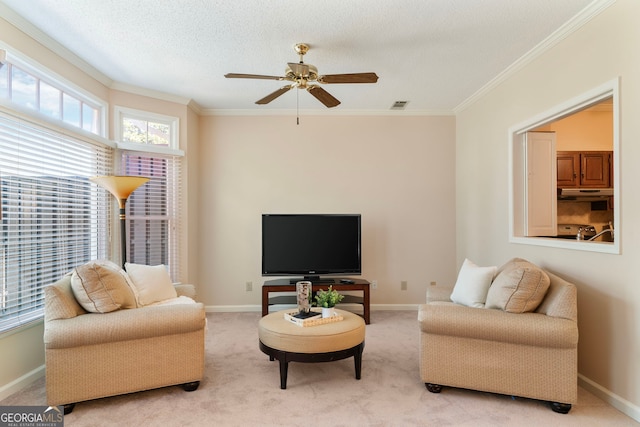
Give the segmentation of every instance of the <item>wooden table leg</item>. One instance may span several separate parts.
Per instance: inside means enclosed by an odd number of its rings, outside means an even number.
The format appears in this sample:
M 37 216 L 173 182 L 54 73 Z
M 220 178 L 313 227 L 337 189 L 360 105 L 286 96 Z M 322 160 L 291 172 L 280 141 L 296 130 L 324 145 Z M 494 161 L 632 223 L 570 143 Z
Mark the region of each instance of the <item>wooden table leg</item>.
M 370 324 L 370 301 L 369 286 L 365 286 L 363 292 L 363 303 L 364 307 L 363 312 L 364 316 L 365 324 Z
M 286 354 L 284 357 L 279 360 L 280 372 L 280 377 L 281 383 L 280 388 L 282 389 L 286 389 L 287 380 L 288 372 L 288 362 L 286 359 Z
M 354 357 L 355 373 L 356 379 L 359 380 L 361 379 L 362 356 L 363 353 L 364 343 L 363 341 L 355 350 Z
M 269 292 L 267 288 L 266 287 L 262 287 L 262 315 L 263 317 L 267 315 L 268 314 L 269 306 L 268 298 L 269 296 Z

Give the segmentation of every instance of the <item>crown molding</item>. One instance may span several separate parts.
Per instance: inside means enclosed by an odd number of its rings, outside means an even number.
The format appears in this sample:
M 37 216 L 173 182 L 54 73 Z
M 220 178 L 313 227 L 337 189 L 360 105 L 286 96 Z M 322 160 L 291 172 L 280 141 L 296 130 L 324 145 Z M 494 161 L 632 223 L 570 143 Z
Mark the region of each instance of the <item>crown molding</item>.
M 456 116 L 453 110 L 405 110 L 401 111 L 381 110 L 340 110 L 302 109 L 298 111 L 294 109 L 200 109 L 200 116 L 294 116 L 298 115 L 303 116 L 385 116 L 396 117 L 419 116 Z
M 87 74 L 109 88 L 114 81 L 65 47 L 44 33 L 4 4 L 0 2 L 0 17 L 5 20 L 30 37 L 63 59 Z
M 457 114 L 465 110 L 524 67 L 585 25 L 595 17 L 615 3 L 617 0 L 595 0 L 579 13 L 550 35 L 528 52 L 513 63 L 476 92 L 453 109 L 454 113 Z
M 144 88 L 136 86 L 117 82 L 113 82 L 109 87 L 111 89 L 129 93 L 148 97 L 156 99 L 175 103 L 183 105 L 188 105 L 193 101 L 189 98 L 183 97 L 180 96 L 162 92 Z

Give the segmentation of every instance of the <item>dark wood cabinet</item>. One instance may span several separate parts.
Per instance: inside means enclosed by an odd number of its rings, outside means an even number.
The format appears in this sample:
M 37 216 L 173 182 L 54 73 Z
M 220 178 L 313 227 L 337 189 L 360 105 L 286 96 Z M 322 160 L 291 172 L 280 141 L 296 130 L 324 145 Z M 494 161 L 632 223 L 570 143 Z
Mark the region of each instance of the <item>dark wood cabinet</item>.
M 571 187 L 575 187 L 579 186 L 578 176 L 580 169 L 580 156 L 579 152 L 557 152 L 557 186 L 560 188 Z
M 612 151 L 557 151 L 557 186 L 561 188 L 574 187 L 609 188 L 612 184 L 611 180 L 612 170 Z

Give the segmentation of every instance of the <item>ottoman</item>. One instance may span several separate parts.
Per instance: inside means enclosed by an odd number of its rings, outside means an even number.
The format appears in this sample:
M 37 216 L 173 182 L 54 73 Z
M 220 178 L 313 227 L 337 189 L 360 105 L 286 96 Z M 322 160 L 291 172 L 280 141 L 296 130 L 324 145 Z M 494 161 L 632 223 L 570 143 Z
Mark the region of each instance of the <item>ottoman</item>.
M 288 362 L 303 362 L 308 363 L 325 362 L 343 359 L 354 356 L 356 380 L 361 378 L 362 353 L 364 348 L 365 328 L 365 323 L 362 317 L 347 311 L 335 309 L 336 313 L 344 318 L 342 321 L 313 326 L 302 327 L 285 320 L 284 313 L 295 311 L 295 308 L 271 313 L 261 318 L 259 322 L 259 346 L 261 351 L 268 355 L 271 361 L 279 360 L 281 389 L 286 389 Z

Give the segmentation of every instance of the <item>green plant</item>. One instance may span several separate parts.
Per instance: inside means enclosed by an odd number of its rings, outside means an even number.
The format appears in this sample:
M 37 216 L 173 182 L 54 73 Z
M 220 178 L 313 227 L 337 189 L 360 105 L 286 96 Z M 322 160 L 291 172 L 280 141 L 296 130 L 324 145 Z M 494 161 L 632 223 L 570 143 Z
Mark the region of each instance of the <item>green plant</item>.
M 315 296 L 316 302 L 319 307 L 329 308 L 334 307 L 337 303 L 341 302 L 344 296 L 339 293 L 335 290 L 332 289 L 332 286 L 329 286 L 328 290 L 324 291 L 325 290 L 319 290 Z

